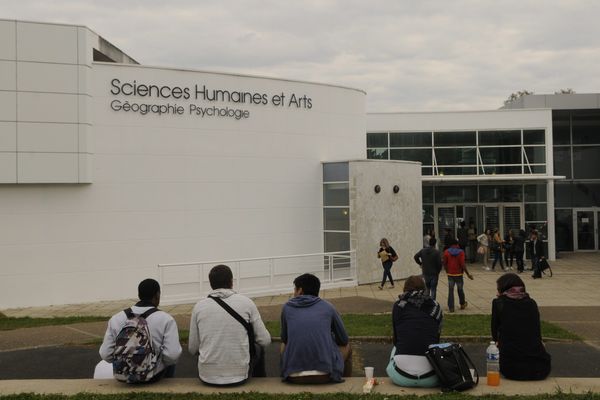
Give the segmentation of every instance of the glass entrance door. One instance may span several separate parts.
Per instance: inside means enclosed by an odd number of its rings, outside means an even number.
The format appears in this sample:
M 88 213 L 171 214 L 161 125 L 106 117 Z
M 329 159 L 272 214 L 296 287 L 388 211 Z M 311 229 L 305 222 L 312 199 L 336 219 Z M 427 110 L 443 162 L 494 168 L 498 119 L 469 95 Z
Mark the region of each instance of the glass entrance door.
M 452 235 L 455 236 L 456 222 L 456 213 L 455 206 L 445 207 L 437 207 L 438 235 L 439 238 L 438 245 L 439 248 L 443 248 L 446 235 L 447 229 L 450 229 Z
M 574 225 L 576 226 L 575 245 L 575 250 L 597 250 L 597 230 L 596 226 L 597 222 L 596 217 L 598 213 L 593 210 L 574 210 Z
M 503 209 L 503 234 L 507 235 L 510 230 L 515 231 L 522 229 L 521 218 L 521 206 L 504 206 Z

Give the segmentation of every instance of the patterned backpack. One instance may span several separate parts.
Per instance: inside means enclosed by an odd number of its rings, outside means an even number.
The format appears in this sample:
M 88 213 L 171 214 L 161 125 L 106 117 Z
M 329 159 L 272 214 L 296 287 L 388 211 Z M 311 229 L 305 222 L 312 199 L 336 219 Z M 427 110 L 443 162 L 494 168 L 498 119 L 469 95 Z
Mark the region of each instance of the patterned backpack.
M 135 315 L 130 308 L 123 310 L 128 318 L 124 326 L 116 337 L 116 345 L 114 353 L 113 366 L 114 378 L 122 382 L 133 383 L 148 382 L 151 378 L 155 376 L 155 369 L 159 355 L 156 354 L 152 346 L 152 340 L 146 319 L 150 315 L 159 310 L 156 308 L 152 308 L 140 315 Z

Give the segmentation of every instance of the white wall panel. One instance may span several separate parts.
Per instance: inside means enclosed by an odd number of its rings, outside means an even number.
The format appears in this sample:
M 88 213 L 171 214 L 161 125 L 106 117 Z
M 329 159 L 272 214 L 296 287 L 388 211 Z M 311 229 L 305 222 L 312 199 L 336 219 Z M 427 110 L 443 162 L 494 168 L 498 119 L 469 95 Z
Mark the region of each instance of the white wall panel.
M 17 116 L 16 107 L 16 100 L 17 96 L 16 92 L 0 91 L 0 121 L 16 121 Z
M 76 64 L 78 60 L 77 53 L 77 27 L 62 25 L 55 25 L 24 22 L 17 22 L 17 53 L 19 61 L 31 61 Z
M 16 60 L 16 21 L 0 20 L 0 59 L 9 60 Z
M 16 137 L 16 122 L 0 122 L 0 152 L 17 152 Z
M 79 153 L 78 156 L 78 183 L 93 183 L 93 154 Z
M 39 123 L 18 123 L 18 151 L 23 152 L 78 152 L 78 128 L 77 124 Z
M 45 122 L 74 123 L 78 123 L 78 96 L 69 94 L 34 93 L 26 92 L 18 92 L 18 117 L 19 121 L 30 122 Z
M 16 62 L 12 61 L 4 61 L 0 60 L 0 90 L 12 90 L 12 91 L 16 90 Z
M 18 62 L 17 67 L 17 85 L 19 91 L 25 91 L 63 93 L 69 93 L 73 94 L 78 92 L 78 86 L 79 82 L 78 75 L 78 65 L 55 64 L 35 62 Z
M 74 153 L 18 153 L 18 183 L 74 183 L 78 182 L 78 155 Z
M 0 183 L 16 183 L 16 153 L 0 152 Z M 6 227 L 8 226 L 3 223 L 3 231 L 10 231 Z

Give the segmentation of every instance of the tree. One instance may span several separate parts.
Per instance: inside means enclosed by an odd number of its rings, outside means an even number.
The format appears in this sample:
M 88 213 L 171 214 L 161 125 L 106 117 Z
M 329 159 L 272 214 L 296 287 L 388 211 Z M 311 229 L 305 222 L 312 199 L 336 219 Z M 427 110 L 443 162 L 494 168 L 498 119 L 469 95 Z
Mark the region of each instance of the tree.
M 511 93 L 511 95 L 504 102 L 504 106 L 508 105 L 514 101 L 521 98 L 521 97 L 534 94 L 534 93 L 535 92 L 524 89 L 523 90 Z
M 571 88 L 568 88 L 564 89 L 560 89 L 559 91 L 555 91 L 554 94 L 575 94 L 576 92 Z

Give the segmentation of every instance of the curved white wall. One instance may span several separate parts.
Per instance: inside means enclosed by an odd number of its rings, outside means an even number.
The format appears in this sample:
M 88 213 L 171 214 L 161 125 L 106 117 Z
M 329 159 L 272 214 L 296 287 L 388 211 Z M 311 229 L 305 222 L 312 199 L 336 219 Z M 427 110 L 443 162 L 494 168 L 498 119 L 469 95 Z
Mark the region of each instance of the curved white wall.
M 0 232 L 0 308 L 81 302 L 132 297 L 139 279 L 157 276 L 156 264 L 164 263 L 321 252 L 323 248 L 321 161 L 364 158 L 365 94 L 360 91 L 332 86 L 263 78 L 124 65 L 94 63 L 89 78 L 91 101 L 87 113 L 92 129 L 86 147 L 92 155 L 86 163 L 91 184 L 57 185 L 0 185 L 0 214 L 3 228 Z M 193 88 L 197 85 L 215 89 L 264 93 L 270 104 L 264 105 L 204 102 L 193 98 L 181 99 L 115 95 L 111 93 L 113 79 L 128 82 Z M 153 115 L 111 110 L 112 100 L 159 104 L 176 103 L 187 110 L 183 115 Z M 249 118 L 238 120 L 222 117 L 200 117 L 188 114 L 190 105 L 240 108 L 249 112 Z M 287 106 L 291 94 L 311 98 L 311 108 Z M 282 106 L 272 105 L 272 96 L 283 93 L 287 102 Z

